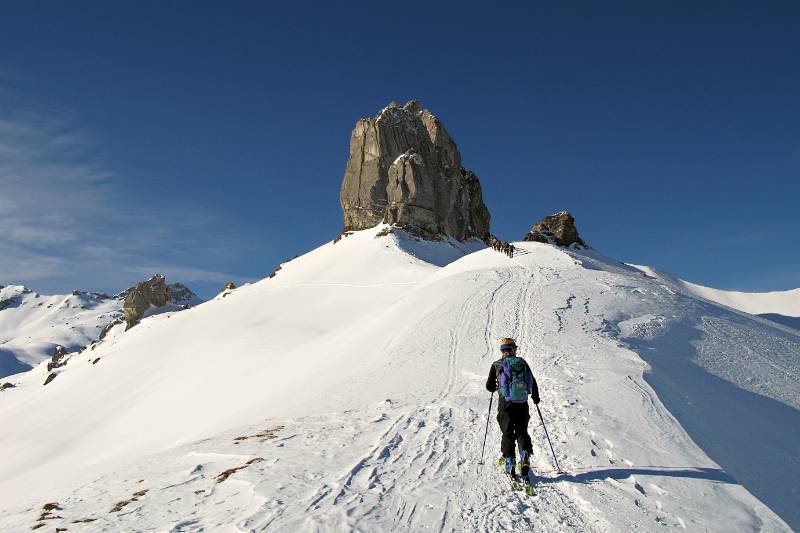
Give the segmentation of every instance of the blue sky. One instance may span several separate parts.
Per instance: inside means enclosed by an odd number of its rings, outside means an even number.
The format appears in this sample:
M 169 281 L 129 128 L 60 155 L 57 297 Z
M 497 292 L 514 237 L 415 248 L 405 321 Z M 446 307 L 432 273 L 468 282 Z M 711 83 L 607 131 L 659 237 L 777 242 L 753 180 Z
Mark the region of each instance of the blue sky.
M 395 3 L 137 2 L 4 2 L 0 19 L 0 284 L 25 283 L 42 292 L 63 292 L 74 288 L 116 291 L 159 270 L 210 297 L 225 282 L 262 278 L 281 262 L 335 237 L 343 224 L 338 198 L 353 123 L 393 101 L 417 99 L 439 116 L 460 147 L 464 165 L 479 174 L 495 234 L 507 240 L 519 239 L 540 216 L 565 209 L 573 213 L 584 240 L 613 258 L 654 266 L 703 285 L 742 290 L 776 290 L 800 287 L 800 226 L 797 207 L 800 190 L 800 6 L 795 2 L 521 2 L 492 7 L 485 3 Z

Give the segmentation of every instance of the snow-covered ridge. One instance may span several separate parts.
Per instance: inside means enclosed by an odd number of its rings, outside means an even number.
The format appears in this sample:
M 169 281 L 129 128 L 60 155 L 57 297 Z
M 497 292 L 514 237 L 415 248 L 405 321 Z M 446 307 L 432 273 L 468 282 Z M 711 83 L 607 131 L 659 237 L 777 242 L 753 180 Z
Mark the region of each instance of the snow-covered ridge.
M 74 351 L 96 339 L 106 325 L 121 317 L 123 300 L 100 293 L 75 291 L 66 295 L 42 295 L 23 286 L 9 285 L 0 289 L 0 377 L 22 371 L 50 357 L 58 344 L 69 351 Z
M 535 242 L 514 243 L 518 251 L 513 259 L 477 244 L 420 241 L 400 231 L 377 228 L 354 232 L 282 265 L 276 275 L 183 312 L 160 314 L 96 346 L 90 357 L 76 357 L 51 384 L 43 388 L 44 367 L 8 378 L 17 386 L 0 393 L 0 529 L 26 530 L 34 525 L 45 502 L 59 502 L 61 519 L 46 521 L 51 527 L 91 518 L 90 530 L 419 531 L 434 525 L 444 531 L 500 531 L 539 527 L 543 531 L 654 531 L 666 527 L 694 531 L 790 531 L 799 521 L 791 491 L 799 469 L 791 460 L 799 430 L 798 336 L 691 296 L 670 281 L 650 277 L 590 250 L 567 250 Z M 491 467 L 500 437 L 493 420 L 489 427 L 486 467 L 478 467 L 489 394 L 483 388 L 489 366 L 497 357 L 497 339 L 514 336 L 539 380 L 542 412 L 565 476 L 556 473 L 539 422 L 531 423 L 540 493 L 534 501 L 521 500 Z M 708 412 L 732 404 L 731 416 L 716 412 L 716 422 Z M 770 450 L 762 464 L 753 448 Z M 695 409 L 680 408 L 689 396 Z M 735 438 L 735 454 L 726 453 Z
M 757 315 L 771 313 L 794 317 L 800 317 L 800 288 L 783 291 L 761 292 L 751 292 L 729 291 L 707 287 L 688 282 L 682 281 L 685 288 L 695 295 L 748 313 Z
M 776 314 L 788 317 L 800 317 L 800 288 L 782 291 L 754 292 L 730 291 L 703 286 L 680 279 L 644 265 L 631 265 L 649 275 L 676 283 L 691 294 L 753 315 Z

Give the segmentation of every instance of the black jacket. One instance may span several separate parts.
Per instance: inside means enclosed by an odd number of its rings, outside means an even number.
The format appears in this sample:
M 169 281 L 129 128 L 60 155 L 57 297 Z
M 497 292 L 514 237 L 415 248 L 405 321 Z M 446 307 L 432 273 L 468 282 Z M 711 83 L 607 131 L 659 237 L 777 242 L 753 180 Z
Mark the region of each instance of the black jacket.
M 491 365 L 486 384 L 486 389 L 491 392 L 497 391 L 499 386 L 498 384 L 497 367 L 502 363 L 502 358 Z M 531 397 L 536 405 L 540 402 L 538 386 L 534 376 Z M 502 394 L 499 394 L 499 407 L 501 410 L 505 407 L 506 401 Z M 530 368 L 525 361 L 526 366 L 530 371 Z

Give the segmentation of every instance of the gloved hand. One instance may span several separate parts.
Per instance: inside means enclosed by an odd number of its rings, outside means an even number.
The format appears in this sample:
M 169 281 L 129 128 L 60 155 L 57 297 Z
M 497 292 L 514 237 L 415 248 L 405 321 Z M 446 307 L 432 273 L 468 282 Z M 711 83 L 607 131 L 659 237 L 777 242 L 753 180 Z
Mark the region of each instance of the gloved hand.
M 540 403 L 540 399 L 539 397 L 535 397 L 534 399 L 533 397 L 533 402 L 534 404 L 538 404 Z

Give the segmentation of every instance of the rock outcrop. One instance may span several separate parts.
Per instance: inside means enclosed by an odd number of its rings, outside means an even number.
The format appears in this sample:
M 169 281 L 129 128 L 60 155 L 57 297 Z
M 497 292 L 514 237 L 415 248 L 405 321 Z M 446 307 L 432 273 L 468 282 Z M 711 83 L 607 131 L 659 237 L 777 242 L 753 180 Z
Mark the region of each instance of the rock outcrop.
M 2 299 L 0 299 L 0 310 L 1 310 L 14 306 L 18 304 L 18 299 L 13 297 L 12 298 Z
M 481 186 L 476 175 L 462 166 L 460 152 L 442 124 L 430 111 L 421 108 L 415 99 L 402 106 L 392 102 L 375 117 L 359 119 L 352 133 L 349 157 L 340 193 L 340 200 L 344 213 L 344 231 L 367 229 L 383 222 L 396 225 L 425 238 L 434 239 L 441 235 L 448 235 L 461 241 L 471 237 L 486 239 L 489 235 L 490 215 L 482 199 Z
M 97 340 L 102 341 L 108 334 L 112 328 L 119 324 L 123 322 L 123 319 L 115 319 L 107 324 L 102 328 Z
M 134 326 L 151 306 L 161 308 L 169 304 L 174 304 L 181 307 L 188 307 L 197 298 L 191 290 L 179 283 L 168 285 L 163 274 L 155 274 L 154 276 L 130 289 L 124 291 L 125 298 L 123 306 L 123 315 L 128 329 Z
M 138 322 L 142 317 L 147 309 L 152 305 L 156 307 L 163 307 L 167 302 L 168 294 L 165 277 L 159 273 L 149 279 L 139 284 L 134 288 L 128 290 L 123 307 L 124 318 L 129 328 Z
M 534 225 L 528 233 L 523 237 L 523 241 L 531 241 L 554 244 L 561 246 L 569 246 L 573 244 L 581 246 L 588 246 L 580 237 L 574 223 L 574 218 L 566 210 L 556 214 L 547 216 Z
M 223 298 L 227 296 L 233 292 L 236 288 L 236 287 L 235 283 L 231 282 L 229 282 L 224 285 L 223 289 L 220 294 L 221 294 Z
M 64 347 L 58 345 L 54 347 L 53 353 L 51 357 L 51 361 L 47 363 L 47 368 L 48 372 L 52 371 L 53 369 L 62 367 L 66 364 L 68 352 Z

